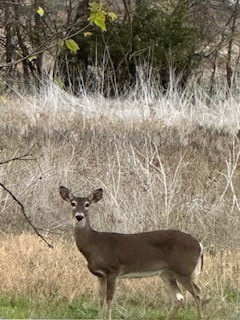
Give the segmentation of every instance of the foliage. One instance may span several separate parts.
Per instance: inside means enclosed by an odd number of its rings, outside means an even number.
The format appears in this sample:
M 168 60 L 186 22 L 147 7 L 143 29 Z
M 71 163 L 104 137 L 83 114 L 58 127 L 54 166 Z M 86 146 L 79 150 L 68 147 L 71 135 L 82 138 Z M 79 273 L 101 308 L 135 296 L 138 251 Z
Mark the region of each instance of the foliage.
M 114 21 L 117 17 L 117 16 L 114 12 L 110 11 L 106 11 L 103 7 L 103 4 L 100 2 L 93 1 L 89 3 L 90 7 L 90 15 L 88 19 L 88 22 L 89 20 L 91 24 L 95 24 L 97 26 L 103 31 L 107 31 L 106 26 L 106 21 L 108 17 L 111 21 Z
M 96 306 L 92 305 L 89 297 L 88 299 L 80 297 L 71 302 L 70 302 L 65 299 L 60 299 L 56 296 L 57 297 L 49 297 L 47 298 L 34 296 L 33 294 L 23 296 L 21 295 L 0 295 L 0 302 L 1 303 L 0 310 L 1 317 L 14 319 L 40 318 L 63 319 L 74 319 L 78 318 L 83 319 L 92 319 L 96 317 L 97 310 Z M 51 301 L 49 304 L 49 300 Z
M 39 6 L 36 12 L 40 15 L 39 16 L 43 17 L 42 16 L 44 15 L 44 11 L 42 7 Z
M 169 87 L 171 77 L 177 78 L 180 88 L 184 87 L 196 69 L 207 70 L 211 84 L 209 92 L 213 92 L 213 85 L 216 79 L 216 65 L 220 66 L 222 74 L 225 68 L 228 88 L 232 88 L 237 79 L 239 62 L 237 50 L 239 46 L 237 27 L 240 14 L 239 2 L 221 1 L 167 0 L 160 1 L 154 0 L 128 0 L 110 1 L 106 0 L 98 1 L 82 0 L 62 2 L 58 0 L 50 1 L 34 0 L 29 4 L 23 0 L 19 0 L 16 4 L 9 2 L 0 4 L 0 14 L 2 34 L 0 38 L 0 68 L 2 79 L 11 86 L 21 83 L 40 86 L 49 73 L 56 79 L 60 78 L 66 89 L 70 89 L 75 93 L 79 93 L 83 87 L 91 91 L 97 86 L 106 95 L 114 95 L 121 94 L 131 87 L 135 86 L 139 78 L 138 68 L 144 66 L 144 77 L 153 72 L 159 80 L 159 86 L 165 90 Z M 58 46 L 59 41 L 63 42 L 64 46 Z M 94 74 L 90 72 L 95 68 Z M 212 73 L 208 72 L 211 67 Z
M 77 53 L 78 49 L 79 51 L 80 49 L 77 43 L 72 39 L 66 39 L 65 42 L 66 47 L 73 53 Z
M 149 6 L 149 1 L 142 1 L 138 7 L 131 20 L 123 21 L 118 21 L 118 23 L 110 24 L 108 31 L 103 37 L 95 34 L 92 50 L 93 55 L 96 51 L 94 45 L 97 37 L 98 51 L 98 60 L 101 61 L 101 57 L 105 57 L 107 47 L 108 58 L 107 65 L 105 65 L 106 73 L 110 73 L 114 74 L 115 80 L 108 93 L 114 94 L 123 92 L 125 89 L 135 85 L 137 78 L 137 67 L 146 64 L 152 68 L 160 75 L 162 87 L 166 90 L 169 85 L 171 79 L 170 70 L 173 70 L 175 78 L 180 78 L 179 84 L 183 87 L 199 61 L 200 57 L 195 54 L 196 47 L 199 46 L 200 38 L 198 29 L 191 24 L 188 14 L 189 13 L 190 1 L 182 1 L 174 2 L 168 10 L 164 9 L 169 2 L 165 0 L 158 6 Z

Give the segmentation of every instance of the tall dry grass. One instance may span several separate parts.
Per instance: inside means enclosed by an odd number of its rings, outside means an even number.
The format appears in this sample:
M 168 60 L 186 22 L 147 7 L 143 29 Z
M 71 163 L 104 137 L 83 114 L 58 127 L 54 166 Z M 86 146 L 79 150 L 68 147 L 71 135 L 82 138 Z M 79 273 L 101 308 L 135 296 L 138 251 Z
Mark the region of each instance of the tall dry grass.
M 80 194 L 87 195 L 92 189 L 102 187 L 104 191 L 104 200 L 93 209 L 92 222 L 95 228 L 118 231 L 131 232 L 161 228 L 178 228 L 192 233 L 203 241 L 206 246 L 234 246 L 239 243 L 240 211 L 238 196 L 240 188 L 239 169 L 239 160 L 240 150 L 238 132 L 239 127 L 237 113 L 237 101 L 219 102 L 218 114 L 214 103 L 210 106 L 204 105 L 201 98 L 192 99 L 174 94 L 155 101 L 146 96 L 141 99 L 111 100 L 100 97 L 86 97 L 78 98 L 68 95 L 57 88 L 52 88 L 36 96 L 18 95 L 9 96 L 1 106 L 0 130 L 1 160 L 5 160 L 23 153 L 32 148 L 30 161 L 14 161 L 0 166 L 0 178 L 25 205 L 27 213 L 38 227 L 53 232 L 65 234 L 69 228 L 68 208 L 61 200 L 58 193 L 58 185 L 65 185 Z M 26 226 L 19 210 L 6 193 L 0 190 L 1 206 L 0 220 L 2 231 L 21 230 Z
M 207 103 L 203 93 L 189 92 L 181 95 L 175 91 L 157 98 L 150 95 L 147 90 L 143 96 L 131 95 L 125 100 L 112 100 L 101 97 L 73 97 L 52 85 L 39 94 L 31 95 L 15 93 L 0 101 L 0 141 L 1 155 L 0 162 L 22 154 L 31 149 L 31 155 L 29 161 L 14 161 L 0 165 L 0 180 L 21 200 L 30 219 L 56 247 L 52 252 L 35 237 L 27 234 L 29 228 L 18 207 L 6 192 L 0 189 L 0 232 L 1 236 L 0 253 L 0 290 L 23 293 L 34 292 L 48 296 L 53 292 L 70 300 L 83 293 L 96 293 L 95 281 L 88 272 L 73 243 L 71 219 L 68 206 L 61 200 L 58 191 L 60 185 L 67 186 L 80 195 L 88 195 L 92 189 L 102 187 L 104 191 L 104 199 L 92 208 L 92 226 L 99 230 L 126 232 L 134 232 L 165 228 L 176 228 L 191 233 L 201 241 L 212 255 L 208 255 L 203 276 L 204 295 L 212 297 L 209 313 L 216 312 L 216 304 L 227 305 L 230 313 L 236 314 L 238 308 L 239 286 L 240 205 L 239 200 L 240 181 L 239 158 L 240 154 L 239 133 L 240 108 L 238 98 L 231 97 L 227 100 L 219 97 Z M 151 287 L 151 299 L 159 295 L 159 284 L 155 279 L 123 281 L 117 294 L 124 296 L 126 292 L 146 298 L 146 286 Z M 235 298 L 229 301 L 229 290 Z

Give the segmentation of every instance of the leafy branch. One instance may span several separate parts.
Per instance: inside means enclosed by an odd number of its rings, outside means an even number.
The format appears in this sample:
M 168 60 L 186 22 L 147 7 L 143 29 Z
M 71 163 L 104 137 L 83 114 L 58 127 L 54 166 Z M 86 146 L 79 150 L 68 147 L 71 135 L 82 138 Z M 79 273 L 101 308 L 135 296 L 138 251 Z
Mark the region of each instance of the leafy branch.
M 102 3 L 100 2 L 93 1 L 89 3 L 90 7 L 90 15 L 88 19 L 92 25 L 93 24 L 94 24 L 99 27 L 102 31 L 106 31 L 106 20 L 108 19 L 112 21 L 114 21 L 117 17 L 117 16 L 114 12 L 104 9 Z
M 0 64 L 0 68 L 10 67 L 18 64 L 26 60 L 30 61 L 35 60 L 38 55 L 52 48 L 56 47 L 60 43 L 65 44 L 70 51 L 74 53 L 79 49 L 78 44 L 71 38 L 77 35 L 82 33 L 86 36 L 90 36 L 92 34 L 88 32 L 83 33 L 90 25 L 94 24 L 99 27 L 102 31 L 106 31 L 106 23 L 107 19 L 114 21 L 117 17 L 115 13 L 109 10 L 103 8 L 103 6 L 101 2 L 92 1 L 90 4 L 90 15 L 88 19 L 89 23 L 84 27 L 80 30 L 73 33 L 68 31 L 68 29 L 63 29 L 59 31 L 52 35 L 47 39 L 39 46 L 34 50 L 28 54 L 17 60 L 5 63 Z M 43 9 L 40 6 L 36 12 L 41 16 L 45 14 Z M 59 40 L 59 35 L 65 34 L 63 33 L 67 32 L 66 36 Z

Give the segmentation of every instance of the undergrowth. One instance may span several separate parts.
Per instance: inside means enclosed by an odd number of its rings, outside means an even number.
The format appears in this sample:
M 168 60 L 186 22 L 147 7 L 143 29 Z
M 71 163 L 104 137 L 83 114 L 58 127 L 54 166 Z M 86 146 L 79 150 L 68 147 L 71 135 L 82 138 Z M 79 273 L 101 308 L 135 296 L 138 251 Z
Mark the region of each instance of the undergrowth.
M 204 295 L 211 299 L 204 313 L 211 319 L 239 319 L 239 287 L 240 205 L 239 201 L 240 179 L 239 159 L 240 155 L 239 132 L 240 107 L 238 97 L 223 98 L 221 94 L 211 99 L 194 87 L 181 94 L 173 89 L 165 95 L 153 95 L 151 90 L 143 90 L 141 94 L 131 93 L 123 99 L 112 100 L 97 96 L 73 97 L 52 84 L 33 95 L 16 92 L 5 97 L 0 102 L 0 181 L 10 189 L 24 205 L 27 214 L 35 225 L 57 249 L 52 252 L 35 240 L 19 208 L 5 191 L 0 188 L 0 225 L 1 243 L 0 275 L 1 317 L 62 317 L 94 317 L 96 313 L 97 281 L 91 277 L 80 255 L 73 244 L 71 219 L 68 206 L 63 203 L 59 195 L 58 186 L 63 185 L 73 190 L 75 194 L 88 195 L 93 189 L 103 188 L 103 200 L 92 208 L 91 223 L 95 229 L 107 231 L 134 232 L 158 229 L 175 228 L 191 233 L 203 243 L 208 253 L 201 282 Z M 140 281 L 121 281 L 114 315 L 119 318 L 156 318 L 156 311 L 159 318 L 169 310 L 168 298 L 157 278 Z M 179 319 L 191 319 L 195 309 L 187 306 L 179 315 Z M 12 158 L 16 158 L 28 152 L 27 160 L 6 162 Z M 11 302 L 15 306 L 9 314 Z M 54 311 L 56 304 L 61 311 Z

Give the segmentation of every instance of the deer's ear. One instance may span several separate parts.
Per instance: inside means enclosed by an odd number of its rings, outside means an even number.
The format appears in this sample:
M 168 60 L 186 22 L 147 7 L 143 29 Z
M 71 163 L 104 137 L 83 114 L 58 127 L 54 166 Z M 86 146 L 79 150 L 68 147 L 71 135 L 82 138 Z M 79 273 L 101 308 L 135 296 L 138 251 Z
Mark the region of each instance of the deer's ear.
M 102 198 L 103 190 L 101 189 L 97 189 L 93 191 L 89 197 L 90 202 L 97 202 Z
M 68 189 L 62 186 L 60 186 L 59 191 L 61 196 L 64 200 L 69 202 L 73 200 L 73 196 L 72 192 Z

